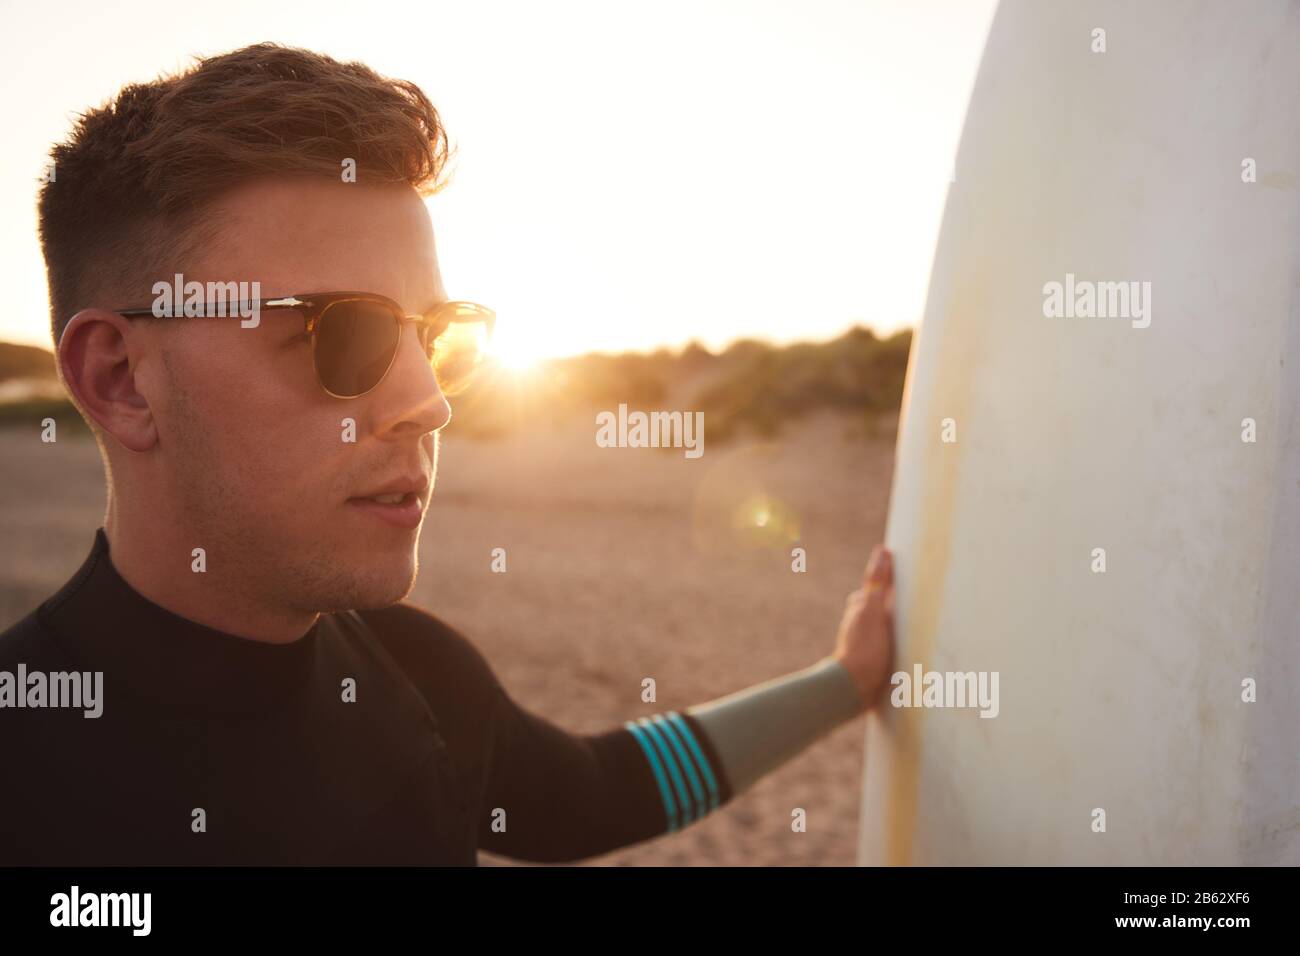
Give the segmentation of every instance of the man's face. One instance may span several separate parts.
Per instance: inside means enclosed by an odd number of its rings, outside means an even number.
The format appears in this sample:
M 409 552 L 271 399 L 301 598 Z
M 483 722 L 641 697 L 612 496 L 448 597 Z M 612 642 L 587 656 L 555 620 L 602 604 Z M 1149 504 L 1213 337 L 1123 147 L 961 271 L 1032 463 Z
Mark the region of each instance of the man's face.
M 405 597 L 416 579 L 418 531 L 431 494 L 436 467 L 437 431 L 449 421 L 450 411 L 411 323 L 405 326 L 393 367 L 375 390 L 348 401 L 326 395 L 317 382 L 300 312 L 269 310 L 252 329 L 231 317 L 149 324 L 165 357 L 155 396 L 148 396 L 158 422 L 157 479 L 206 554 L 209 571 L 222 562 L 222 579 L 251 599 L 310 612 L 385 606 Z M 382 294 L 400 303 L 407 314 L 422 313 L 447 298 L 440 278 L 431 223 L 424 204 L 413 189 L 285 179 L 244 186 L 222 198 L 209 214 L 220 235 L 192 264 L 184 280 L 261 282 L 261 299 L 315 292 L 362 291 Z M 419 501 L 404 509 L 364 500 L 394 484 L 419 489 Z M 346 418 L 354 421 L 355 441 L 347 441 Z

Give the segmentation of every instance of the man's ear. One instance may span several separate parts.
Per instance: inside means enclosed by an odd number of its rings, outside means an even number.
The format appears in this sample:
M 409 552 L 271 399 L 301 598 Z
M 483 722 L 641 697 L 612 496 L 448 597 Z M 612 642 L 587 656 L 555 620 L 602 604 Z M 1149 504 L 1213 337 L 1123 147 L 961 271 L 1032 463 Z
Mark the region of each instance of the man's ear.
M 60 339 L 57 354 L 60 374 L 66 386 L 83 412 L 128 450 L 147 451 L 157 442 L 156 424 L 147 400 L 137 387 L 139 337 L 133 337 L 130 322 L 119 315 L 99 309 L 87 309 L 79 312 L 70 320 Z

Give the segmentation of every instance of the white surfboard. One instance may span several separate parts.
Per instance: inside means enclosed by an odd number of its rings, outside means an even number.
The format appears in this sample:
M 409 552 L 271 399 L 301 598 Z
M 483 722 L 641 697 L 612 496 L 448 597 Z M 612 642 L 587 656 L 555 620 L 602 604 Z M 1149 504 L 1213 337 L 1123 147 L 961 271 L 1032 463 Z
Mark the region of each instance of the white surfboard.
M 972 707 L 884 707 L 868 723 L 860 853 L 863 864 L 1300 864 L 1300 108 L 1300 3 L 1268 0 L 1248 4 L 1170 0 L 1073 4 L 1009 0 L 997 12 L 971 101 L 936 254 L 924 318 L 913 345 L 887 533 L 899 569 L 897 671 L 999 673 L 996 717 Z

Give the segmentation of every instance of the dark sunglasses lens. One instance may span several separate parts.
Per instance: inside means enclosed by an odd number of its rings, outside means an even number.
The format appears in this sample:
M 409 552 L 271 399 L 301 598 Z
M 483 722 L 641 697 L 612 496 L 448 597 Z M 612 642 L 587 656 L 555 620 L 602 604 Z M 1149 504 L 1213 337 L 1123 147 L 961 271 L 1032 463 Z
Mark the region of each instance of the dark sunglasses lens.
M 366 301 L 346 301 L 329 305 L 320 318 L 316 335 L 315 360 L 317 373 L 323 386 L 333 394 L 344 397 L 354 397 L 368 391 L 380 382 L 392 364 L 400 338 L 400 326 L 393 313 L 380 304 Z

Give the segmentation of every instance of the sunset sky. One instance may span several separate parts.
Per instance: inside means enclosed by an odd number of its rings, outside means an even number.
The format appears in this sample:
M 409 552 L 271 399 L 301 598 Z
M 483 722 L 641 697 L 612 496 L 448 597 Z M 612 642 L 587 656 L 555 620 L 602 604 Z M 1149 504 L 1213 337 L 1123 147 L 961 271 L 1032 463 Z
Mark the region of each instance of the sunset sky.
M 858 322 L 886 332 L 918 321 L 961 123 L 995 3 L 991 0 L 584 3 L 419 2 L 409 5 L 320 2 L 309 19 L 260 0 L 180 7 L 172 2 L 22 4 L 3 0 L 0 52 L 6 62 L 6 144 L 0 155 L 0 238 L 8 306 L 0 315 L 0 339 L 49 346 L 46 288 L 35 228 L 36 181 L 51 143 L 65 135 L 76 111 L 99 104 L 124 84 L 185 67 L 191 57 L 267 40 L 314 49 L 419 83 L 438 107 L 458 152 L 452 186 L 430 201 L 443 276 L 450 296 L 478 300 L 498 309 L 501 354 L 514 361 L 593 350 L 651 349 L 696 338 L 715 348 L 745 335 L 780 341 L 829 337 Z

